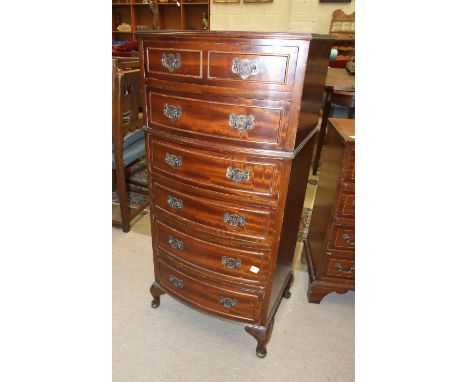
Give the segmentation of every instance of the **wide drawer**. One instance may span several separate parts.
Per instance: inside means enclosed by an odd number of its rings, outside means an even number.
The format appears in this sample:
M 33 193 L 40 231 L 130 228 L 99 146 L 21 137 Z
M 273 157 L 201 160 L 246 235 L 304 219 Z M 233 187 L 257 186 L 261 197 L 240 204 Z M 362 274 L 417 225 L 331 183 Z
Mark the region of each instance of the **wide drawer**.
M 155 172 L 161 172 L 166 176 L 176 180 L 196 185 L 214 191 L 234 195 L 242 195 L 247 198 L 270 200 L 277 200 L 279 193 L 278 189 L 281 170 L 282 160 L 264 159 L 253 156 L 213 152 L 175 143 L 149 134 L 149 151 L 148 155 L 151 170 Z
M 336 215 L 341 218 L 354 219 L 355 215 L 355 193 L 344 189 L 342 189 L 339 194 L 337 202 Z
M 355 279 L 355 262 L 350 260 L 346 260 L 338 258 L 330 257 L 327 256 L 325 267 L 325 274 L 326 276 L 343 278 L 348 279 Z
M 173 95 L 156 90 L 148 90 L 149 114 L 149 123 L 151 127 L 162 127 L 167 131 L 174 134 L 192 135 L 200 139 L 211 139 L 217 141 L 227 141 L 231 144 L 265 148 L 280 148 L 284 147 L 290 110 L 290 103 L 282 101 L 274 101 L 227 97 L 219 97 L 195 95 L 187 96 Z
M 184 261 L 192 265 L 216 274 L 216 276 L 235 278 L 235 281 L 259 281 L 260 278 L 265 278 L 264 262 L 269 265 L 264 253 L 252 250 L 243 250 L 226 246 L 214 241 L 210 242 L 201 239 L 191 232 L 182 232 L 165 224 L 158 220 L 155 223 L 156 237 L 156 244 L 159 249 L 164 251 L 177 259 Z
M 208 283 L 199 275 L 195 271 L 191 271 L 190 274 L 158 260 L 156 264 L 159 275 L 159 282 L 167 292 L 188 304 L 198 309 L 221 317 L 238 321 L 251 322 L 257 321 L 260 313 L 260 296 L 258 292 L 231 287 L 224 285 L 212 283 Z
M 344 226 L 336 224 L 332 224 L 330 231 L 330 233 L 327 244 L 329 249 L 336 250 L 342 250 L 347 251 L 351 250 L 354 251 L 355 245 L 355 232 L 354 227 L 348 226 Z
M 145 41 L 143 50 L 146 57 L 146 77 L 166 81 L 172 81 L 228 88 L 238 88 L 255 90 L 278 91 L 292 92 L 299 50 L 299 46 L 288 46 L 295 43 L 289 41 L 286 46 L 277 41 L 266 41 L 261 44 L 249 44 L 244 41 L 230 41 L 226 43 L 203 42 L 198 39 L 191 41 L 171 41 L 166 36 L 164 41 Z
M 236 205 L 213 199 L 203 198 L 193 194 L 189 195 L 179 191 L 175 188 L 170 189 L 156 182 L 152 182 L 152 193 L 154 206 L 156 210 L 156 214 L 163 212 L 168 213 L 177 218 L 182 220 L 184 224 L 196 227 L 218 235 L 229 236 L 244 240 L 264 241 L 271 241 L 273 234 L 274 210 L 268 209 L 252 208 L 236 204 Z

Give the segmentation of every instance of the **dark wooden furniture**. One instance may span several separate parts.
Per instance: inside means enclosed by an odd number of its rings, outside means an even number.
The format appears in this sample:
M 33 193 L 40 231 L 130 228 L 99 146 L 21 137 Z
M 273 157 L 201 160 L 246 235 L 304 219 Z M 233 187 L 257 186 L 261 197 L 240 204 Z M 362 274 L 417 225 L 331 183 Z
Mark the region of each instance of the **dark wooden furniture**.
M 131 173 L 125 170 L 127 166 L 145 154 L 145 149 L 143 137 L 144 117 L 140 110 L 142 105 L 141 92 L 141 78 L 139 64 L 139 60 L 125 59 L 113 59 L 113 77 L 112 100 L 113 113 L 112 120 L 113 166 L 113 187 L 116 186 L 119 194 L 121 221 L 112 220 L 113 226 L 121 227 L 125 233 L 129 231 L 131 222 L 142 210 L 148 206 L 148 202 L 142 203 L 140 207 L 132 211 L 129 205 L 128 191 L 147 194 L 147 185 L 129 179 L 132 175 L 145 168 L 135 168 Z
M 325 100 L 322 111 L 322 116 L 314 161 L 313 168 L 313 174 L 316 175 L 318 170 L 322 150 L 327 128 L 329 115 L 331 110 L 332 104 L 348 107 L 348 118 L 354 118 L 355 110 L 355 94 L 354 90 L 355 84 L 355 78 L 348 73 L 345 69 L 329 68 L 326 79 L 325 88 Z
M 333 291 L 343 293 L 354 289 L 355 267 L 355 231 L 354 227 L 355 209 L 355 140 L 354 136 L 355 130 L 354 120 L 329 118 L 329 131 L 328 131 L 320 176 L 312 213 L 308 237 L 304 244 L 310 278 L 308 297 L 309 302 L 319 303 L 325 295 Z
M 155 281 L 151 288 L 153 307 L 157 307 L 164 292 L 200 311 L 245 325 L 245 330 L 258 341 L 257 356 L 264 357 L 273 326 L 274 316 L 283 297 L 288 298 L 292 277 L 292 263 L 319 115 L 331 43 L 330 37 L 304 34 L 238 32 L 174 32 L 139 32 L 145 82 L 148 123 L 146 138 L 150 189 Z
M 157 2 L 157 8 L 152 8 L 156 11 L 153 12 L 149 4 L 142 0 L 112 0 L 112 36 L 113 40 L 136 40 L 136 35 L 137 31 L 145 29 L 153 29 L 154 15 L 156 18 L 156 22 L 159 29 L 204 30 L 203 19 L 205 13 L 209 28 L 210 12 L 210 0 L 161 0 Z M 129 31 L 118 31 L 118 25 L 123 23 L 127 24 L 131 27 Z

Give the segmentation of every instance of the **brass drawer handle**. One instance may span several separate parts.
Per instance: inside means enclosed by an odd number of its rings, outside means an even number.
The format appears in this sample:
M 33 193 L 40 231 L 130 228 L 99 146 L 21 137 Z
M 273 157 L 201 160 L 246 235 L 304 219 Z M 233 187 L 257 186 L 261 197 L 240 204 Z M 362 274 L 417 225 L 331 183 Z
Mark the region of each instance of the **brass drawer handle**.
M 182 167 L 183 162 L 181 156 L 179 156 L 172 154 L 166 153 L 165 157 L 165 161 L 168 165 L 174 169 L 181 167 Z
M 183 288 L 184 285 L 182 280 L 181 280 L 174 276 L 170 276 L 170 281 L 175 287 L 179 288 Z
M 174 122 L 182 117 L 182 111 L 180 106 L 175 105 L 165 104 L 163 108 L 163 114 L 173 122 Z
M 259 63 L 257 59 L 242 59 L 235 57 L 232 62 L 232 72 L 240 76 L 244 81 L 250 76 L 258 75 L 258 71 Z
M 218 302 L 222 305 L 227 308 L 232 308 L 236 306 L 237 306 L 237 300 L 235 299 L 230 298 L 226 297 L 220 297 L 218 300 Z
M 348 273 L 346 274 L 353 273 L 354 273 L 355 269 L 355 267 L 351 267 L 347 269 L 345 269 L 341 263 L 336 263 L 335 266 L 335 268 L 339 271 L 343 273 Z
M 244 226 L 246 220 L 244 216 L 232 214 L 225 212 L 224 217 L 224 222 L 234 227 L 240 227 Z
M 163 66 L 171 72 L 181 67 L 181 63 L 180 54 L 178 53 L 174 54 L 172 53 L 164 53 L 163 52 L 161 61 Z
M 227 168 L 226 177 L 231 180 L 232 180 L 237 183 L 245 182 L 249 181 L 249 178 L 250 174 L 249 170 L 243 170 L 239 168 L 234 168 L 230 166 L 228 167 Z
M 352 246 L 356 245 L 355 244 L 355 243 L 352 239 L 351 235 L 347 234 L 345 234 L 342 236 L 345 241 Z
M 172 248 L 181 250 L 182 249 L 184 248 L 183 242 L 175 238 L 170 235 L 168 241 L 168 242 Z
M 230 114 L 229 119 L 229 125 L 230 127 L 239 131 L 249 130 L 254 128 L 254 125 L 255 119 L 254 115 L 232 114 Z
M 181 209 L 183 206 L 183 200 L 181 199 L 176 198 L 170 195 L 168 195 L 167 204 L 172 208 Z
M 237 258 L 236 259 L 225 256 L 223 256 L 221 262 L 222 264 L 228 268 L 233 269 L 235 269 L 240 268 L 241 264 L 241 260 Z

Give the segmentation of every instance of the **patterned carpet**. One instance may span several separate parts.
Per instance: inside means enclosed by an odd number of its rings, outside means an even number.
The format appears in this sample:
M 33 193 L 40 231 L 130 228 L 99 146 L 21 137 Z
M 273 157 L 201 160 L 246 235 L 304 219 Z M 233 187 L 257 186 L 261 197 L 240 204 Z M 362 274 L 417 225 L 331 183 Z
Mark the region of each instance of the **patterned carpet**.
M 129 201 L 130 207 L 135 209 L 146 202 L 148 199 L 148 195 L 143 195 L 138 193 L 130 192 L 129 197 Z M 132 176 L 131 179 L 142 183 L 147 184 L 147 169 L 138 173 Z M 143 157 L 128 166 L 129 171 L 130 171 L 146 163 L 145 157 Z M 112 202 L 115 206 L 119 204 L 119 195 L 117 190 L 112 190 Z M 148 207 L 144 210 L 149 210 L 149 205 Z

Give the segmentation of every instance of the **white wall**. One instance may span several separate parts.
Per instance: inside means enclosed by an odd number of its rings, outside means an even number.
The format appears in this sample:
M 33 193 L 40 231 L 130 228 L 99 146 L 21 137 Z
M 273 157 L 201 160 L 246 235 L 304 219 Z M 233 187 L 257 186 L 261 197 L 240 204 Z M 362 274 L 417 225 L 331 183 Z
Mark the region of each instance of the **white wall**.
M 211 11 L 210 30 L 264 31 L 328 33 L 330 22 L 332 12 L 336 9 L 341 9 L 348 14 L 354 12 L 355 0 L 350 3 L 319 3 L 319 0 L 274 0 L 270 3 L 245 3 L 241 0 L 241 3 L 211 3 Z

